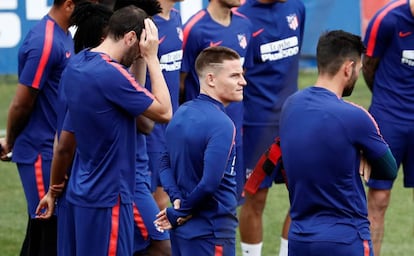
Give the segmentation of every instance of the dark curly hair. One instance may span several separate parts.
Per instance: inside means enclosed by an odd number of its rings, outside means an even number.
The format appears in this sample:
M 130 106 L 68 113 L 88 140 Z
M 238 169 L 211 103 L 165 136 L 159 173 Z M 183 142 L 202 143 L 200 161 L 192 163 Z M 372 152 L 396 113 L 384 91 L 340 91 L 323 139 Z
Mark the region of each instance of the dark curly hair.
M 153 16 L 161 12 L 162 10 L 160 3 L 156 0 L 116 0 L 114 8 L 114 12 L 115 11 L 121 8 L 131 5 L 133 5 L 145 11 L 149 16 Z
M 100 4 L 96 4 L 89 2 L 84 2 L 77 5 L 76 6 L 74 11 L 71 16 L 71 24 L 77 27 L 74 37 L 75 54 L 85 48 L 90 48 L 98 46 L 106 35 L 106 32 L 109 20 L 113 12 L 105 6 Z

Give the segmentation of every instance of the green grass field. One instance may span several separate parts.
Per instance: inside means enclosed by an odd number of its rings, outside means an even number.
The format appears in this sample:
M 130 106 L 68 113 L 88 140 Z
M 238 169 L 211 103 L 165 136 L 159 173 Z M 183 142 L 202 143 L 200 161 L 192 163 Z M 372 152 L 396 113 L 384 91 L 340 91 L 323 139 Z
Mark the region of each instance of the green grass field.
M 13 256 L 18 255 L 23 238 L 26 226 L 27 216 L 24 196 L 16 168 L 13 163 L 8 163 L 0 162 L 0 200 L 1 204 L 0 211 L 0 255 L 5 256 Z M 412 189 L 403 189 L 401 176 L 400 174 L 394 186 L 390 205 L 387 213 L 385 227 L 385 233 L 382 250 L 382 256 L 410 256 L 414 255 L 414 199 Z M 278 255 L 279 242 L 279 238 L 282 225 L 288 206 L 288 198 L 286 189 L 282 184 L 274 187 L 270 190 L 264 216 L 265 227 L 263 256 L 273 256 Z M 0 130 L 5 129 L 8 106 L 14 94 L 16 82 L 16 77 L 12 76 L 0 76 Z M 360 78 L 352 96 L 347 99 L 368 108 L 370 100 L 370 93 L 364 83 L 362 78 Z M 313 84 L 317 75 L 313 72 L 301 72 L 300 77 L 300 87 L 303 88 Z M 237 245 L 238 255 L 242 255 L 239 252 L 239 245 Z

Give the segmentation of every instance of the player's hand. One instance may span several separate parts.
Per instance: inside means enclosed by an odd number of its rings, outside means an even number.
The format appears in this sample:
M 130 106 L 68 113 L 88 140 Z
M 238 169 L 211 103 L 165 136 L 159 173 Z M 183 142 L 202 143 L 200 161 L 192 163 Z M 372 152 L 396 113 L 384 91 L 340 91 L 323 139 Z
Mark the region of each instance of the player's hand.
M 366 158 L 361 153 L 360 161 L 359 172 L 365 182 L 369 182 L 368 181 L 370 177 L 371 171 L 371 166 L 368 162 Z
M 56 199 L 57 198 L 52 195 L 53 194 L 48 192 L 40 201 L 37 207 L 36 212 L 36 218 L 39 219 L 49 219 L 53 214 L 55 206 Z
M 165 230 L 169 230 L 173 228 L 172 224 L 169 221 L 167 217 L 167 210 L 166 208 L 162 210 L 156 215 L 157 219 L 154 222 L 154 224 L 157 230 L 161 232 L 164 232 Z
M 144 20 L 144 23 L 145 27 L 143 30 L 140 37 L 140 41 L 139 44 L 141 55 L 146 61 L 150 58 L 157 58 L 159 40 L 158 35 L 158 30 L 155 24 L 151 19 L 148 18 Z
M 175 209 L 179 209 L 180 207 L 181 200 L 179 199 L 175 199 L 173 203 L 173 208 Z
M 12 154 L 11 149 L 8 144 L 5 138 L 0 138 L 0 160 L 5 161 L 11 161 Z

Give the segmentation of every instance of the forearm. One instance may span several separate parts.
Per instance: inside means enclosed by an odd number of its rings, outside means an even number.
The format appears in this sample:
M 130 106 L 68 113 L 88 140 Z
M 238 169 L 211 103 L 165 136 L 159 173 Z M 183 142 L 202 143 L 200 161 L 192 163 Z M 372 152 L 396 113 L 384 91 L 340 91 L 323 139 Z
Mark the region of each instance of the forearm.
M 165 119 L 161 121 L 168 122 L 172 115 L 172 109 L 170 93 L 160 67 L 159 59 L 155 56 L 150 58 L 146 59 L 147 66 L 150 77 L 152 93 L 156 99 L 162 107 L 161 109 L 162 115 Z
M 54 151 L 51 167 L 50 186 L 62 184 L 65 181 L 67 173 L 72 164 L 73 158 L 75 153 L 76 145 L 74 134 L 66 131 L 62 131 L 59 141 Z
M 378 180 L 393 180 L 396 178 L 398 169 L 395 159 L 392 154 L 389 148 L 386 153 L 382 156 L 376 159 L 370 161 L 372 169 L 371 173 L 370 178 Z
M 379 59 L 366 56 L 364 56 L 363 59 L 363 65 L 362 70 L 365 82 L 366 82 L 367 86 L 370 90 L 372 93 L 374 83 L 375 75 L 375 73 L 377 69 L 379 63 Z

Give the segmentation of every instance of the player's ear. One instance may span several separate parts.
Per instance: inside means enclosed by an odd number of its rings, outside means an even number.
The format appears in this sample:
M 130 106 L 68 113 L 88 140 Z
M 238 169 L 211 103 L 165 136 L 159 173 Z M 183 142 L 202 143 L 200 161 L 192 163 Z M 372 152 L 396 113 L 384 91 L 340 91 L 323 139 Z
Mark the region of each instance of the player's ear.
M 209 72 L 210 73 L 207 73 L 205 78 L 206 80 L 206 84 L 210 87 L 215 87 L 215 75 L 213 73 Z
M 352 73 L 355 66 L 355 61 L 351 60 L 347 61 L 345 61 L 343 65 L 343 68 L 345 77 L 349 77 L 352 76 Z
M 66 0 L 64 3 L 64 7 L 65 11 L 69 13 L 71 15 L 73 12 L 75 8 L 75 3 L 71 0 Z
M 131 46 L 138 40 L 138 38 L 135 32 L 136 31 L 131 31 L 127 32 L 124 36 L 124 41 L 126 45 Z

